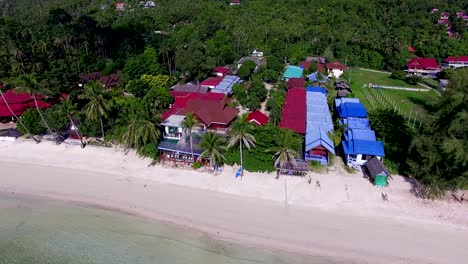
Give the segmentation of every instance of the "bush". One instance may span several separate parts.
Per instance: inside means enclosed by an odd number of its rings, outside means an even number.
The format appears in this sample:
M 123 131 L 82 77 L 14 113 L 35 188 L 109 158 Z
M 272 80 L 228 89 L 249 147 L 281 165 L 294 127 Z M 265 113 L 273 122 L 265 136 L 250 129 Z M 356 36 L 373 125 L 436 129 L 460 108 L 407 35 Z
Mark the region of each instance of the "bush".
M 159 156 L 159 151 L 156 143 L 151 143 L 143 146 L 139 151 L 139 153 L 141 156 L 150 158 L 154 160 L 157 160 Z
M 40 116 L 36 109 L 35 108 L 31 108 L 26 111 L 25 111 L 21 117 L 21 119 L 24 124 L 34 136 L 40 134 L 45 131 L 45 127 L 41 120 Z M 19 131 L 23 134 L 27 134 L 26 129 L 19 123 L 18 122 L 18 127 Z
M 201 162 L 197 161 L 192 164 L 192 168 L 196 170 L 201 168 L 203 166 Z
M 405 81 L 409 84 L 413 85 L 417 85 L 418 83 L 422 81 L 422 77 L 413 75 L 411 76 L 406 77 Z
M 404 71 L 398 70 L 397 71 L 393 71 L 391 75 L 390 74 L 390 78 L 398 80 L 405 80 L 406 78 L 406 73 Z

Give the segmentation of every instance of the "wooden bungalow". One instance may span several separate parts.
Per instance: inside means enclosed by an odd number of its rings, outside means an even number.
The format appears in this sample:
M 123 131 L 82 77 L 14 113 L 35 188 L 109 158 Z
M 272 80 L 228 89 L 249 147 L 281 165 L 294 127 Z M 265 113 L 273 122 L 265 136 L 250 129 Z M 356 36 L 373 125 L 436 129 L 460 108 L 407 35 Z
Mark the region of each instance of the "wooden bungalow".
M 298 175 L 303 176 L 309 172 L 310 170 L 309 163 L 303 160 L 297 159 L 294 165 L 293 163 L 289 161 L 284 164 L 282 167 L 279 163 L 276 167 L 278 173 L 292 175 Z

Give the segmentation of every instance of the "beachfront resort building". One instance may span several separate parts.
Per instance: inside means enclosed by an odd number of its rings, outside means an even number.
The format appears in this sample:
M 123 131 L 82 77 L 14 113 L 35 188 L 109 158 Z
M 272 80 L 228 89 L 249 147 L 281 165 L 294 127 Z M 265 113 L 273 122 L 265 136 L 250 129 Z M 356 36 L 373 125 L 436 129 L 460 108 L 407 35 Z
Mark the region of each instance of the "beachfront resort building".
M 203 150 L 198 146 L 204 134 L 209 131 L 220 134 L 226 134 L 230 125 L 235 119 L 240 111 L 227 105 L 227 101 L 224 94 L 211 92 L 205 93 L 170 91 L 175 100 L 170 109 L 162 115 L 163 121 L 161 124 L 164 130 L 163 135 L 163 139 L 158 146 L 161 154 L 161 162 L 170 161 L 188 163 L 192 163 L 198 160 Z M 192 113 L 197 120 L 198 124 L 192 129 L 193 152 L 190 143 L 190 138 L 183 126 L 183 121 L 188 113 Z
M 380 160 L 375 157 L 373 157 L 364 164 L 364 167 L 367 175 L 372 181 L 376 186 L 385 187 L 388 185 L 388 177 L 390 177 L 390 175 L 389 171 L 385 167 Z
M 313 86 L 308 86 L 306 89 L 306 126 L 304 159 L 307 161 L 316 161 L 323 165 L 329 165 L 330 155 L 331 154 L 335 155 L 335 151 L 333 142 L 327 134 L 333 130 L 332 120 L 327 101 L 327 92 L 325 88 Z
M 36 108 L 36 103 L 35 105 L 34 99 L 30 94 L 22 92 L 16 92 L 14 88 L 12 88 L 3 93 L 3 97 L 0 97 L 0 121 L 11 121 L 14 119 L 14 115 L 20 116 L 27 110 L 31 108 Z M 50 107 L 50 104 L 44 101 L 45 97 L 46 96 L 37 94 L 33 96 L 37 99 L 37 104 L 40 109 L 44 109 Z M 0 84 L 0 89 L 3 88 L 3 84 Z
M 367 112 L 364 106 L 360 102 L 358 98 L 339 98 L 335 100 L 335 111 L 337 112 L 339 119 L 339 123 L 346 126 L 346 130 L 343 136 L 342 146 L 346 165 L 354 168 L 358 168 L 366 163 L 370 159 L 375 158 L 381 161 L 385 155 L 383 143 L 376 140 L 375 132 L 371 130 L 367 116 Z
M 456 69 L 464 67 L 468 67 L 468 56 L 461 56 L 457 57 L 453 56 L 447 58 L 442 61 L 442 68 L 446 69 L 450 68 L 452 69 Z

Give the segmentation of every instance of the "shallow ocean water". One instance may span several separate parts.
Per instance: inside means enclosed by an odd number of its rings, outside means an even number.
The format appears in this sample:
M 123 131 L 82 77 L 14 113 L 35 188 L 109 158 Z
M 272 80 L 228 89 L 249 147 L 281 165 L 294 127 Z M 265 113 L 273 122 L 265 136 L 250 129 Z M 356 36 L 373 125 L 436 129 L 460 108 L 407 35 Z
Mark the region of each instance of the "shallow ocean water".
M 7 194 L 0 194 L 0 264 L 36 264 L 49 263 L 53 264 L 126 263 L 189 264 L 240 263 L 299 264 L 303 263 L 322 264 L 343 263 L 328 258 L 299 255 L 264 249 L 214 239 L 202 233 L 180 227 L 157 222 L 117 212 L 83 206 L 72 203 Z

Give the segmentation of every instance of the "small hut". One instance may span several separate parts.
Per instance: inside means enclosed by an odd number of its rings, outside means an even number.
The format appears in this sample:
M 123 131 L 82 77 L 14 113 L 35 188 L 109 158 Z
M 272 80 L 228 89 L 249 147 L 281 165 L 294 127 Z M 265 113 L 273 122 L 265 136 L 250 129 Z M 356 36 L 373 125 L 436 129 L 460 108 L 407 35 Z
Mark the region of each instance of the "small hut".
M 295 164 L 289 161 L 285 162 L 282 167 L 279 163 L 276 167 L 278 173 L 282 174 L 297 175 L 303 176 L 307 174 L 310 170 L 309 163 L 303 160 L 297 159 L 296 160 Z
M 391 175 L 382 163 L 377 157 L 373 157 L 363 165 L 367 168 L 369 175 L 373 181 L 374 185 L 378 186 L 385 187 L 388 185 L 388 177 Z

